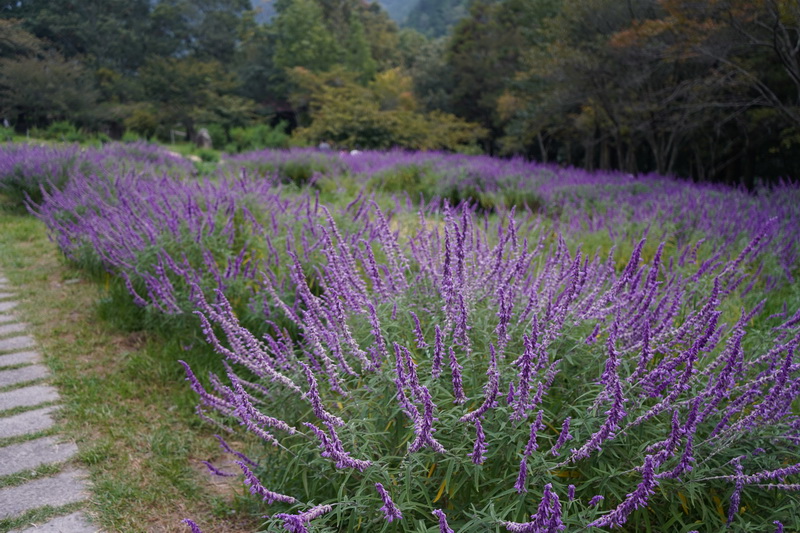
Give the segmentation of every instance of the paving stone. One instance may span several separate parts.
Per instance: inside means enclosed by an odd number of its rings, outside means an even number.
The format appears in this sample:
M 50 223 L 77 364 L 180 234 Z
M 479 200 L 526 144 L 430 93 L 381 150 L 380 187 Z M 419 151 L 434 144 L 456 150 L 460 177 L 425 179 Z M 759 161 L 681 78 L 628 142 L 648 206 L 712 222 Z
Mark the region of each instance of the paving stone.
M 15 365 L 29 363 L 35 363 L 41 361 L 41 355 L 35 351 L 25 351 L 23 352 L 18 352 L 5 355 L 0 355 L 0 368 Z
M 11 338 L 0 339 L 0 351 L 4 351 L 8 352 L 13 351 L 18 351 L 24 349 L 35 347 L 35 341 L 32 337 L 25 335 L 26 336 L 9 337 Z
M 48 429 L 53 426 L 54 421 L 51 415 L 57 407 L 51 406 L 0 419 L 0 438 L 13 437 L 23 435 L 36 433 Z
M 23 367 L 11 370 L 0 370 L 0 387 L 19 384 L 49 376 L 49 370 L 44 365 L 31 365 L 29 366 Z
M 14 293 L 5 292 L 3 291 L 7 288 L 6 287 L 0 286 L 0 299 L 10 299 L 16 296 Z
M 6 313 L 11 310 L 15 308 L 17 306 L 17 302 L 13 301 L 2 301 L 4 302 L 0 302 L 0 313 Z
M 63 462 L 77 454 L 78 449 L 75 443 L 69 442 L 59 442 L 58 437 L 45 437 L 38 439 L 0 448 L 0 476 L 5 476 L 28 470 L 34 469 L 42 465 Z
M 66 516 L 58 517 L 44 524 L 33 526 L 24 530 L 13 530 L 8 533 L 97 533 L 101 531 L 100 529 L 90 523 L 82 513 L 78 512 Z
M 56 389 L 52 387 L 43 385 L 36 385 L 12 390 L 7 392 L 0 393 L 0 411 L 20 407 L 32 407 L 47 402 L 55 401 L 60 398 Z M 0 463 L 0 470 L 2 466 Z
M 15 316 L 9 313 L 0 313 L 0 323 L 3 323 L 14 322 L 17 320 Z
M 12 322 L 5 324 L 0 324 L 0 336 L 5 336 L 14 333 L 19 333 L 24 332 L 27 327 L 27 325 L 23 323 L 16 323 Z
M 0 490 L 0 519 L 18 515 L 30 510 L 45 506 L 61 506 L 85 500 L 87 496 L 87 483 L 82 472 L 78 470 L 69 470 L 52 477 L 37 479 L 21 485 Z

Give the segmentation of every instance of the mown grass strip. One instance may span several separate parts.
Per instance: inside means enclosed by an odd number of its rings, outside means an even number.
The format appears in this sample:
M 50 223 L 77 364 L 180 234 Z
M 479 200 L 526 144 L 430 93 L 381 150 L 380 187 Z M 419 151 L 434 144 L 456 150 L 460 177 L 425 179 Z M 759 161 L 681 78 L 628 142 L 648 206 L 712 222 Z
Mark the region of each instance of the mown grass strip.
M 79 448 L 77 463 L 87 468 L 94 487 L 88 512 L 104 530 L 129 532 L 186 531 L 182 518 L 191 518 L 217 533 L 255 531 L 260 521 L 243 495 L 245 490 L 237 478 L 226 484 L 210 484 L 202 460 L 216 461 L 221 454 L 211 428 L 204 426 L 194 414 L 195 397 L 186 384 L 177 359 L 193 356 L 182 339 L 167 340 L 148 333 L 119 329 L 126 325 L 100 319 L 97 302 L 104 297 L 103 288 L 85 280 L 68 283 L 64 281 L 84 278 L 84 274 L 67 264 L 47 237 L 43 224 L 29 216 L 0 210 L 0 269 L 16 290 L 20 304 L 15 313 L 28 324 L 53 375 L 51 381 L 62 397 L 56 429 L 35 435 L 4 439 L 0 444 L 7 445 L 58 432 L 75 441 Z M 39 511 L 17 518 L 0 521 L 0 533 L 81 507 Z

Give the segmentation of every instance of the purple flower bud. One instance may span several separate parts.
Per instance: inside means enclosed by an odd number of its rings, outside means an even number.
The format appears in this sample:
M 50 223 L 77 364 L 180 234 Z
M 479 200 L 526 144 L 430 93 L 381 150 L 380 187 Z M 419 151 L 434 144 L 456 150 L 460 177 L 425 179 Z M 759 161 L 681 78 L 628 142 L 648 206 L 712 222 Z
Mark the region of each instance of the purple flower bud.
M 603 495 L 597 495 L 593 497 L 592 497 L 588 503 L 588 507 L 592 507 L 596 506 L 605 499 Z
M 223 477 L 232 477 L 237 474 L 227 473 L 220 470 L 208 461 L 201 461 L 208 469 L 213 475 Z
M 570 484 L 568 487 L 568 498 L 569 502 L 574 501 L 576 488 L 574 484 Z
M 394 520 L 398 520 L 402 519 L 402 513 L 393 502 L 389 494 L 381 483 L 376 483 L 375 486 L 384 504 L 385 505 L 379 509 L 384 512 L 384 516 L 387 522 L 391 522 Z
M 781 522 L 776 520 L 773 523 L 776 527 L 775 533 L 783 533 L 784 531 L 784 526 Z

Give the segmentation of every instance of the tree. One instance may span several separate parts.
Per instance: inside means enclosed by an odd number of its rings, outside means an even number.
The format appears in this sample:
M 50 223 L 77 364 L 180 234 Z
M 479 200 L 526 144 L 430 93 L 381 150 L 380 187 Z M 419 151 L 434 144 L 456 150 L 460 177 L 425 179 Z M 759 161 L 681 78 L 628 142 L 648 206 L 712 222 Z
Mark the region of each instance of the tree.
M 254 106 L 252 101 L 234 95 L 239 83 L 218 61 L 202 61 L 189 57 L 184 59 L 168 58 L 152 58 L 141 69 L 140 76 L 149 108 L 148 112 L 156 116 L 160 127 L 159 134 L 168 139 L 169 129 L 181 124 L 189 138 L 193 137 L 195 126 L 198 122 L 218 122 L 227 128 L 244 125 L 253 115 Z
M 427 0 L 417 2 L 409 12 L 406 21 L 406 25 L 430 37 L 440 37 L 445 35 L 463 18 L 468 15 L 470 0 Z
M 291 0 L 287 3 L 275 5 L 279 12 L 274 23 L 274 28 L 276 39 L 274 55 L 275 66 L 285 70 L 301 67 L 313 72 L 326 72 L 341 60 L 342 53 L 333 36 L 326 26 L 322 8 L 315 0 Z
M 530 2 L 515 0 L 498 3 L 487 0 L 478 0 L 472 4 L 469 17 L 462 20 L 456 27 L 447 46 L 446 59 L 452 81 L 451 109 L 458 115 L 481 124 L 493 132 L 492 138 L 498 138 L 503 126 L 501 118 L 497 111 L 498 100 L 521 67 L 521 52 L 530 46 L 530 35 L 543 18 L 550 14 L 553 2 L 537 2 L 532 6 Z M 493 144 L 489 150 L 495 151 Z
M 67 59 L 79 57 L 93 68 L 104 67 L 128 73 L 135 71 L 144 61 L 148 39 L 150 4 L 148 0 L 84 0 L 77 2 L 70 0 L 24 0 L 6 5 L 0 16 L 22 19 L 25 28 L 37 37 L 50 43 Z
M 190 54 L 201 60 L 215 60 L 226 64 L 233 59 L 241 36 L 242 24 L 252 20 L 242 16 L 253 9 L 250 0 L 159 0 L 154 6 L 150 18 L 153 30 L 150 36 L 153 46 L 152 53 L 164 56 L 181 56 Z
M 309 143 L 330 142 L 340 147 L 366 149 L 385 149 L 396 147 L 423 150 L 453 150 L 473 146 L 487 132 L 474 124 L 444 113 L 424 114 L 415 111 L 416 105 L 410 92 L 411 82 L 397 70 L 379 74 L 374 82 L 366 87 L 359 84 L 352 73 L 338 69 L 323 75 L 317 75 L 299 67 L 292 72 L 292 77 L 301 89 L 295 96 L 297 105 L 308 105 L 311 120 L 309 124 L 295 131 L 295 137 Z
M 29 128 L 43 126 L 53 121 L 66 120 L 85 125 L 91 123 L 94 118 L 94 110 L 98 95 L 90 75 L 79 61 L 65 59 L 58 52 L 50 51 L 39 55 L 8 57 L 0 59 L 0 115 L 9 119 L 20 132 Z

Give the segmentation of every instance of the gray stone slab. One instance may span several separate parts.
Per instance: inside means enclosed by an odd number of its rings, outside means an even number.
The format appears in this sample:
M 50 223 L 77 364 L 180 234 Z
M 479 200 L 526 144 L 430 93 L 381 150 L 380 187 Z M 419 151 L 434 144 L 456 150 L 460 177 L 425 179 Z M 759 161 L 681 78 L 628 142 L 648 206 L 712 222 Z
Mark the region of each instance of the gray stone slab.
M 0 355 L 0 368 L 14 365 L 30 363 L 35 363 L 41 361 L 41 355 L 35 351 L 25 351 L 23 352 L 18 352 L 5 355 Z
M 13 530 L 8 533 L 97 533 L 101 531 L 99 528 L 91 524 L 82 513 L 77 512 L 66 516 L 58 517 L 46 523 L 38 525 L 34 525 L 24 530 Z
M 64 462 L 77 454 L 78 449 L 75 443 L 69 442 L 59 442 L 58 437 L 45 437 L 38 439 L 0 448 L 0 476 L 6 476 L 28 470 L 32 470 L 42 465 Z
M 20 336 L 0 339 L 0 351 L 10 352 L 11 351 L 16 351 L 33 348 L 35 347 L 35 340 L 31 337 L 26 335 L 24 336 Z
M 0 323 L 2 323 L 15 322 L 17 319 L 13 314 L 7 313 L 0 313 Z
M 0 438 L 16 437 L 17 436 L 36 433 L 48 429 L 53 426 L 54 421 L 51 415 L 56 409 L 55 405 L 31 411 L 8 417 L 0 418 Z
M 31 365 L 25 367 L 9 370 L 0 370 L 0 387 L 4 387 L 29 382 L 49 376 L 49 370 L 44 365 Z
M 0 393 L 0 411 L 6 410 L 18 407 L 32 407 L 47 402 L 55 401 L 59 399 L 58 391 L 52 387 L 44 385 L 34 385 Z M 0 471 L 2 466 L 0 464 Z
M 37 479 L 21 485 L 0 490 L 0 519 L 15 516 L 34 509 L 45 506 L 52 506 L 57 507 L 85 500 L 88 495 L 88 487 L 82 472 L 78 470 L 69 470 L 52 477 Z
M 0 286 L 0 299 L 10 299 L 14 297 L 15 297 L 15 293 L 5 292 L 6 287 Z
M 21 333 L 25 331 L 28 325 L 23 323 L 18 323 L 10 322 L 12 323 L 0 324 L 0 337 L 9 335 L 13 333 Z
M 0 302 L 0 313 L 7 313 L 7 312 L 12 310 L 13 309 L 17 306 L 17 302 L 13 301 L 2 301 L 4 302 Z

